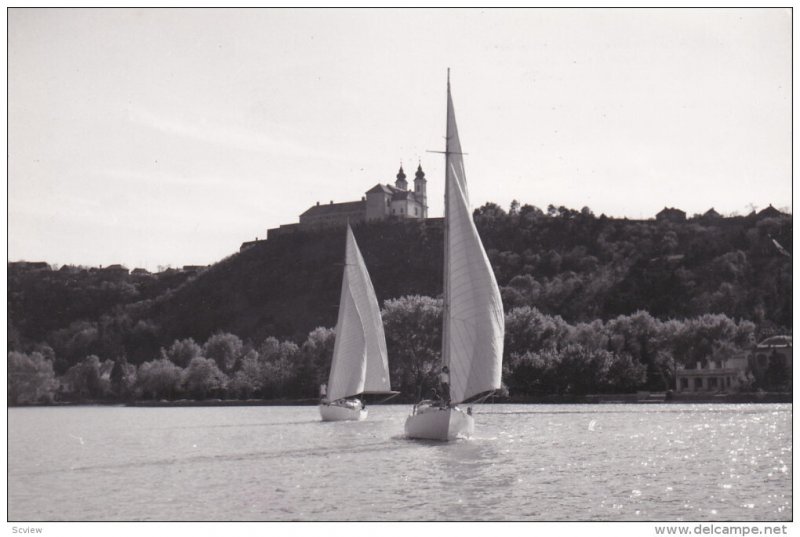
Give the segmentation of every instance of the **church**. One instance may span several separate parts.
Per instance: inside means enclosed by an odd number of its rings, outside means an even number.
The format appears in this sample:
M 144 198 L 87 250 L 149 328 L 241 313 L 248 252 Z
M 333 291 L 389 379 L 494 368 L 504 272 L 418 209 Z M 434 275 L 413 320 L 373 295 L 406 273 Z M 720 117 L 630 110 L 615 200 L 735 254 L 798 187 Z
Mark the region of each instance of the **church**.
M 352 224 L 393 218 L 402 219 L 426 219 L 428 214 L 426 187 L 427 181 L 420 163 L 415 174 L 413 190 L 409 190 L 406 175 L 401 164 L 394 184 L 378 184 L 366 191 L 365 195 L 358 201 L 322 204 L 318 202 L 300 215 L 298 224 L 289 224 L 267 230 L 267 239 L 301 229 L 312 229 L 324 227 L 344 226 L 348 221 Z

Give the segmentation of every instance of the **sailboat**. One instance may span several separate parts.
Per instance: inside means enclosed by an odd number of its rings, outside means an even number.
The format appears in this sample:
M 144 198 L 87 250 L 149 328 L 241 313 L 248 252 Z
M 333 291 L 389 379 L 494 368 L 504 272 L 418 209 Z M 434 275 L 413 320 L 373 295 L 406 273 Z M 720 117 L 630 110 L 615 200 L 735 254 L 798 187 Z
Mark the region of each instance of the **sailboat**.
M 368 394 L 395 395 L 400 392 L 391 392 L 385 337 L 378 302 L 364 262 L 349 223 L 347 227 L 345 261 L 334 348 L 329 379 L 319 409 L 323 421 L 366 420 L 367 412 L 363 397 Z
M 501 377 L 504 334 L 504 314 L 501 298 L 494 274 L 474 223 L 470 209 L 462 153 L 453 107 L 448 68 L 447 95 L 447 121 L 445 161 L 444 270 L 444 299 L 441 367 L 446 380 L 442 384 L 445 399 L 438 401 L 421 401 L 415 405 L 405 423 L 405 435 L 411 438 L 447 441 L 474 434 L 474 420 L 471 406 L 463 407 L 484 400 L 501 386 Z

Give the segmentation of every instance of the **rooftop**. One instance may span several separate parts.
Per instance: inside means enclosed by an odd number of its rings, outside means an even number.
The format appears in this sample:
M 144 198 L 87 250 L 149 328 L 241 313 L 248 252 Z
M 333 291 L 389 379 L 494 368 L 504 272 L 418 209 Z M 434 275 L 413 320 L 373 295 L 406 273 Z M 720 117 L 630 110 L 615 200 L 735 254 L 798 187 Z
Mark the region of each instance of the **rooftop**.
M 777 336 L 772 336 L 761 341 L 758 345 L 759 348 L 784 347 L 792 347 L 792 336 L 784 335 L 775 335 Z
M 300 216 L 320 216 L 328 214 L 338 213 L 350 211 L 364 211 L 366 207 L 366 203 L 363 199 L 359 201 L 323 204 L 318 204 L 310 208 L 301 214 Z

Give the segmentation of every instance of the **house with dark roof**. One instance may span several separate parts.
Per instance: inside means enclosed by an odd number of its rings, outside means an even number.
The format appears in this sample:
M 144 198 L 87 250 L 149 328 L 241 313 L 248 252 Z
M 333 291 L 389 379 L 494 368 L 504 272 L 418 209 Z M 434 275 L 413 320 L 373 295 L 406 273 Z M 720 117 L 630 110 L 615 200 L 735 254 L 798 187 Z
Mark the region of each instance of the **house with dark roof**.
M 719 213 L 712 207 L 706 212 L 701 216 L 701 219 L 707 221 L 716 221 L 724 217 Z
M 674 208 L 669 208 L 665 207 L 663 210 L 656 214 L 656 220 L 659 221 L 682 222 L 686 221 L 686 213 L 680 209 Z
M 770 205 L 756 214 L 757 219 L 768 218 L 772 218 L 782 216 L 785 214 L 775 208 L 770 204 Z
M 129 269 L 120 264 L 113 264 L 99 270 L 105 278 L 123 278 L 129 276 Z

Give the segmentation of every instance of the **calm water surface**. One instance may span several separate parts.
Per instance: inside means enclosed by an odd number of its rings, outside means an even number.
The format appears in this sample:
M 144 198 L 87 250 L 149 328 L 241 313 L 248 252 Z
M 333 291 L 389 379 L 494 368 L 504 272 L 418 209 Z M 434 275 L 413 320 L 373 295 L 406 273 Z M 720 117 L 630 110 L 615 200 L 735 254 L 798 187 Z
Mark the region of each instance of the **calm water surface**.
M 367 422 L 320 423 L 317 407 L 122 408 L 118 407 L 11 408 L 8 413 L 8 516 L 10 521 L 177 520 L 696 520 L 790 520 L 792 516 L 792 450 L 791 405 L 485 405 L 476 410 L 476 438 L 446 444 L 411 441 L 401 435 L 409 406 L 371 406 Z

